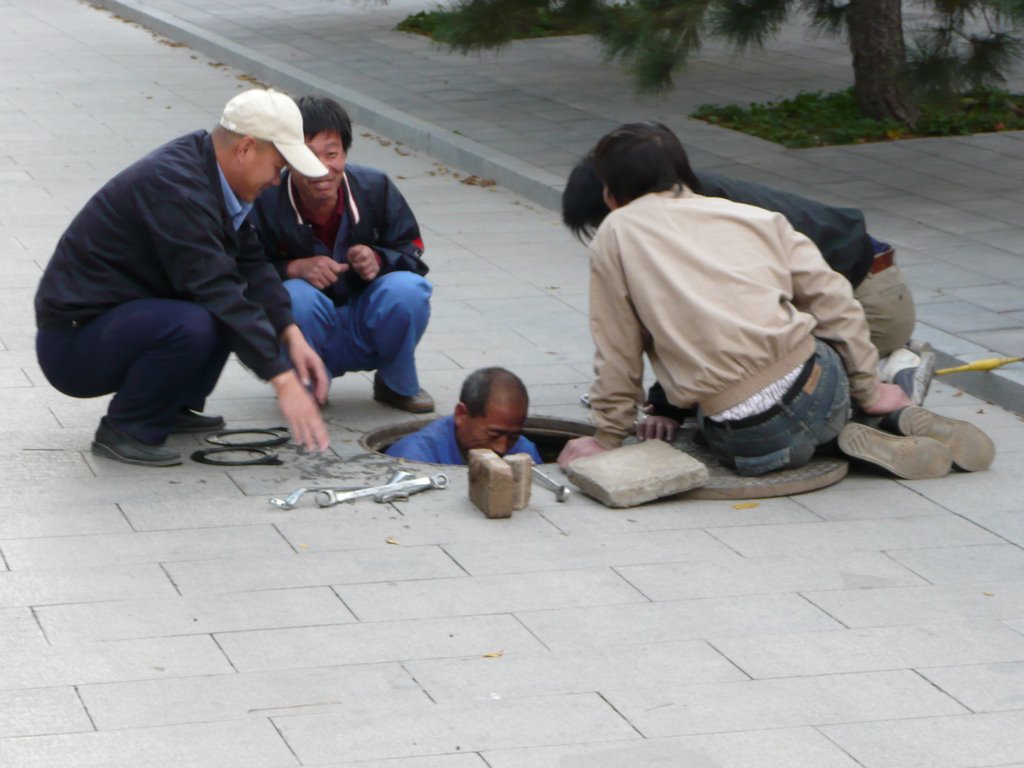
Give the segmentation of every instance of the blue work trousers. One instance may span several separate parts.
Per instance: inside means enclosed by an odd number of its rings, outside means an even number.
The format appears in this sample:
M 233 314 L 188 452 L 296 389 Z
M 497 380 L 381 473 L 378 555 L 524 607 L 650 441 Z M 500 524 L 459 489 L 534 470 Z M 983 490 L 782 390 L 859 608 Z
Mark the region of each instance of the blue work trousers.
M 734 468 L 739 475 L 754 476 L 773 471 L 800 467 L 808 463 L 817 449 L 833 442 L 850 418 L 851 410 L 848 379 L 838 354 L 827 344 L 818 339 L 810 373 L 798 388 L 760 418 L 754 417 L 736 422 L 716 422 L 698 412 L 698 424 L 710 447 L 723 463 Z
M 303 279 L 285 280 L 284 285 L 291 295 L 293 315 L 308 342 L 321 357 L 333 378 L 347 372 L 376 370 L 383 381 L 392 391 L 404 396 L 415 396 L 420 389 L 415 363 L 415 349 L 429 322 L 432 286 L 426 279 L 413 273 L 401 271 L 379 276 L 345 305 L 336 308 L 330 297 Z
M 131 301 L 113 308 L 84 325 L 73 327 L 41 328 L 37 334 L 37 354 L 40 365 L 49 382 L 62 393 L 79 398 L 89 398 L 114 393 L 106 418 L 110 426 L 147 444 L 160 444 L 165 440 L 180 409 L 184 407 L 202 410 L 220 375 L 229 354 L 229 348 L 217 322 L 205 308 L 187 301 L 154 298 Z

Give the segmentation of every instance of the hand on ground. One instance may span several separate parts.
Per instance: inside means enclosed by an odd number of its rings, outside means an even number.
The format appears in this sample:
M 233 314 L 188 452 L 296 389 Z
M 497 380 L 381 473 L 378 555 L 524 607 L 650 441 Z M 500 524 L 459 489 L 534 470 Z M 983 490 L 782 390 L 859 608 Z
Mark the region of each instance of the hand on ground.
M 654 415 L 637 422 L 636 433 L 641 440 L 660 440 L 671 442 L 679 429 L 680 423 L 671 417 Z
M 557 458 L 557 463 L 563 468 L 567 467 L 575 459 L 598 454 L 610 450 L 603 446 L 593 437 L 588 436 L 573 439 L 567 442 Z

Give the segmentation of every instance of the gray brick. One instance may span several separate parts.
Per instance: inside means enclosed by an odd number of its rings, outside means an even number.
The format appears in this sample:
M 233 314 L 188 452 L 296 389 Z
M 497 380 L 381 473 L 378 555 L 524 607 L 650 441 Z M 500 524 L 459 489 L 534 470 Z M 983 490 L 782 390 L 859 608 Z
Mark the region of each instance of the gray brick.
M 973 768 L 977 766 L 1007 766 L 1024 762 L 1024 740 L 1018 736 L 1024 731 L 1024 711 L 1003 713 L 967 715 L 955 717 L 938 717 L 830 726 L 821 728 L 824 734 L 866 768 Z
M 604 695 L 647 738 L 687 734 L 865 721 L 959 714 L 967 711 L 962 705 L 934 688 L 911 671 L 886 672 L 711 684 L 640 691 L 613 691 Z
M 925 678 L 975 712 L 987 712 L 1009 710 L 1019 710 L 1024 699 L 1024 660 L 997 664 L 982 664 L 928 669 L 920 672 Z
M 92 724 L 73 688 L 44 688 L 32 690 L 0 691 L 0 731 L 5 739 L 46 734 L 66 733 L 92 730 Z
M 1004 545 L 986 546 L 939 547 L 932 549 L 890 551 L 888 555 L 931 582 L 937 584 L 962 584 L 964 573 L 970 573 L 976 583 L 995 583 L 1018 580 L 1024 572 L 1024 553 L 1019 546 Z
M 69 568 L 0 573 L 0 605 L 23 606 L 110 600 L 128 600 L 136 598 L 168 597 L 175 594 L 174 587 L 158 565 L 125 565 L 88 568 Z
M 397 731 L 375 711 L 351 711 L 320 715 L 273 718 L 287 742 L 304 763 L 321 763 L 340 754 L 365 760 L 444 754 L 460 751 L 473 751 L 599 740 L 634 738 L 637 733 L 598 696 L 591 694 L 505 701 L 482 701 L 471 704 L 422 706 L 398 712 L 387 711 L 388 717 L 396 717 L 406 725 Z
M 998 622 L 901 626 L 817 632 L 762 634 L 714 638 L 715 648 L 753 678 L 804 676 L 908 668 L 924 669 L 952 665 L 964 665 L 1024 659 L 1024 637 Z
M 37 608 L 37 615 L 48 637 L 54 644 L 164 636 L 176 636 L 240 630 L 344 623 L 355 619 L 331 590 L 326 588 L 313 588 L 253 592 L 209 597 L 172 598 L 156 600 L 68 605 Z
M 288 670 L 86 685 L 78 689 L 98 730 L 110 730 L 190 723 L 224 721 L 244 718 L 259 719 L 282 714 L 306 713 L 373 706 L 411 706 L 426 699 L 422 689 L 396 663 Z
M 218 642 L 238 670 L 250 671 L 449 657 L 478 656 L 499 651 L 509 652 L 539 650 L 541 644 L 510 616 L 484 616 L 273 630 L 242 632 L 218 635 Z

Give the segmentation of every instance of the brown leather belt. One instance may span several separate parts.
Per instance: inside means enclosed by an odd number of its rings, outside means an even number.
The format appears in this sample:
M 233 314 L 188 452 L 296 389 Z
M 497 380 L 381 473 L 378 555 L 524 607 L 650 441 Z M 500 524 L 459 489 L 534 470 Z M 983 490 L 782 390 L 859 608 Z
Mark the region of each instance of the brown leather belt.
M 875 255 L 872 263 L 869 269 L 869 274 L 876 274 L 894 265 L 894 249 L 890 248 Z

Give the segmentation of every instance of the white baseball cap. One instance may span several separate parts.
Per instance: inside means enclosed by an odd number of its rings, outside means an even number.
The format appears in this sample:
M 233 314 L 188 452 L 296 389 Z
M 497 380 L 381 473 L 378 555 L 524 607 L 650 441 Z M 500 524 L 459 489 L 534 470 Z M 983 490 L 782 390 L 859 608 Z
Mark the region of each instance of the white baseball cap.
M 327 176 L 328 170 L 305 144 L 302 118 L 298 107 L 289 96 L 275 90 L 251 89 L 237 95 L 226 104 L 220 122 L 221 126 L 235 133 L 271 142 L 293 169 L 304 176 L 315 178 Z

